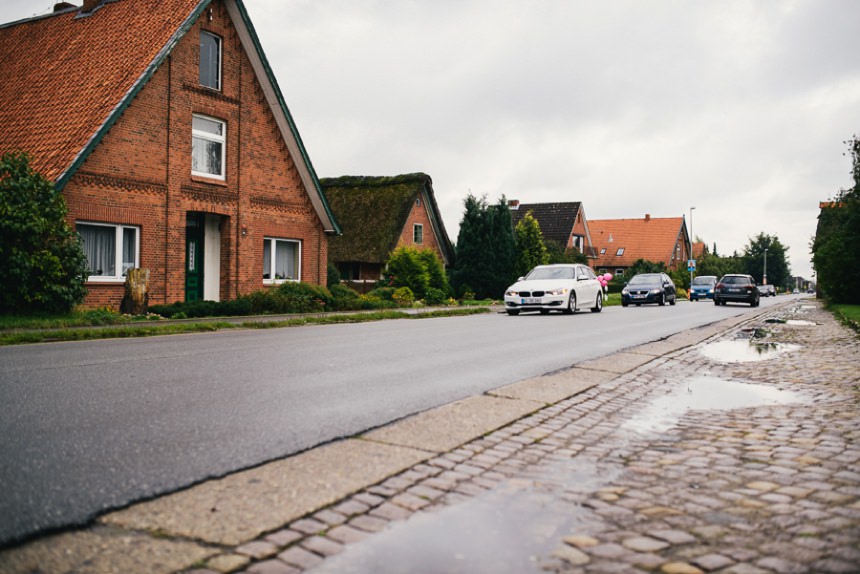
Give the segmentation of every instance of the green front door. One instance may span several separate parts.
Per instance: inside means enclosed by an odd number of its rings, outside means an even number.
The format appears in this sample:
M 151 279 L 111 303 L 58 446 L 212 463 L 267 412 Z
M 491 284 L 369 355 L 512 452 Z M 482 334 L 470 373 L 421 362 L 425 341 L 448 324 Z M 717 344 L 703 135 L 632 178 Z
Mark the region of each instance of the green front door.
M 203 266 L 204 224 L 203 214 L 197 213 L 188 213 L 186 229 L 186 267 L 185 302 L 191 302 L 203 299 Z

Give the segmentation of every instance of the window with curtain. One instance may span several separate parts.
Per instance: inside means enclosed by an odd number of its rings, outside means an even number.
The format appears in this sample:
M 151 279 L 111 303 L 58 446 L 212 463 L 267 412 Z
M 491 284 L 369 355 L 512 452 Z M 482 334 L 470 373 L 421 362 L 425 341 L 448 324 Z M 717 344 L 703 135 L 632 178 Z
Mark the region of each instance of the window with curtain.
M 77 222 L 76 228 L 81 237 L 83 249 L 87 259 L 87 267 L 90 281 L 122 281 L 129 269 L 139 267 L 139 229 L 131 226 L 85 223 Z
M 225 122 L 212 118 L 194 114 L 192 121 L 192 174 L 221 179 L 225 178 L 224 166 L 225 162 L 226 132 L 226 126 Z
M 199 80 L 201 85 L 207 87 L 217 90 L 221 90 L 221 39 L 213 34 L 201 30 L 200 37 L 200 57 Z
M 287 281 L 300 281 L 300 249 L 301 245 L 299 241 L 273 238 L 264 238 L 263 263 L 263 277 L 264 283 L 279 283 Z

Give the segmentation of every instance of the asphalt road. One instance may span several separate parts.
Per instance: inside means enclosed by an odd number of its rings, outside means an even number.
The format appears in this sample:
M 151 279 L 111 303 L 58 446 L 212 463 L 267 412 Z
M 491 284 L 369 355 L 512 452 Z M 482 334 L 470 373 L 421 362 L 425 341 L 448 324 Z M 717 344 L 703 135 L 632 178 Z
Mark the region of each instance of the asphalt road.
M 463 317 L 211 333 L 147 338 L 0 347 L 0 546 L 45 531 L 85 523 L 101 512 L 298 452 L 344 436 L 349 436 L 424 410 L 684 330 L 750 311 L 749 306 L 681 302 L 675 306 L 611 307 L 598 314 L 583 311 L 572 316 L 526 314 L 515 317 L 499 314 Z M 763 307 L 777 300 L 762 300 Z

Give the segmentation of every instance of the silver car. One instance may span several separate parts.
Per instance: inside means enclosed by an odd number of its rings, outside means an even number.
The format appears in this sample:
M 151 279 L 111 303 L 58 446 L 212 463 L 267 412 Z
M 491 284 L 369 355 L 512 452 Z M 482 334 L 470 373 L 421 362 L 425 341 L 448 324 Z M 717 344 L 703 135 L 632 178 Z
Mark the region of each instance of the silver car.
M 510 315 L 517 315 L 522 311 L 538 311 L 543 314 L 556 310 L 570 314 L 587 307 L 593 312 L 601 312 L 603 305 L 603 291 L 600 282 L 592 269 L 586 265 L 580 264 L 539 265 L 507 289 L 504 298 L 506 311 Z

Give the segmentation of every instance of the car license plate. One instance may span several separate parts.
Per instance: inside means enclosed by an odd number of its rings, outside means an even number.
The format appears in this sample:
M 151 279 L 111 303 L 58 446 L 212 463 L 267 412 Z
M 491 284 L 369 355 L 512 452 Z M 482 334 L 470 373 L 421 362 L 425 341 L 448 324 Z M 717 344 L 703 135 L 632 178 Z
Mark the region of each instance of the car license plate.
M 523 298 L 521 304 L 524 305 L 537 304 L 541 304 L 541 299 L 539 298 Z
M 630 296 L 635 299 L 641 299 L 645 297 L 645 295 L 638 294 L 634 294 Z
M 742 291 L 740 290 L 742 289 L 735 288 L 731 288 L 727 290 L 730 292 L 735 293 Z

